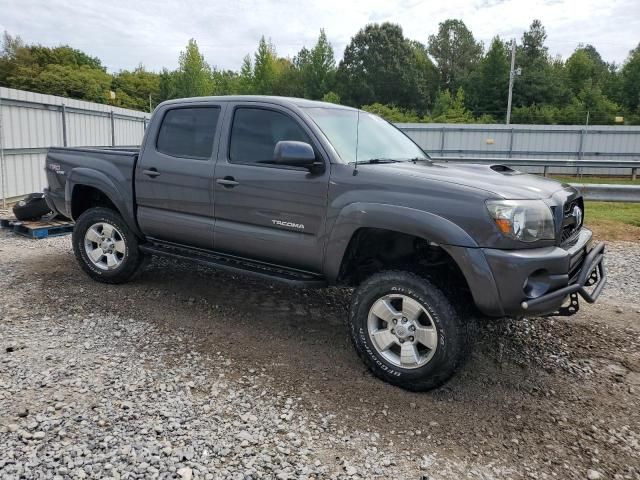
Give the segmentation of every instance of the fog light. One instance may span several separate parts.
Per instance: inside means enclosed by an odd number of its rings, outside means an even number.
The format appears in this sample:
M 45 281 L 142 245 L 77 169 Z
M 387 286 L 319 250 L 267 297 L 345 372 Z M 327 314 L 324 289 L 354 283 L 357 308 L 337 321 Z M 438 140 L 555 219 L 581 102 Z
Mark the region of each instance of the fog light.
M 545 294 L 550 289 L 549 276 L 547 269 L 540 269 L 533 272 L 525 281 L 523 285 L 523 292 L 529 299 L 537 298 Z

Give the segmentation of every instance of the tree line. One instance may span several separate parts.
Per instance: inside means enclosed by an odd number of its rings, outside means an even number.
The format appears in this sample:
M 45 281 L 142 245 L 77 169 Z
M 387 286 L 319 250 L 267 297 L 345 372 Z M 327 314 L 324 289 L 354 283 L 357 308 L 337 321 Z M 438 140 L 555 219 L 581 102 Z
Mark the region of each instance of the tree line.
M 206 61 L 195 40 L 190 40 L 179 56 L 179 66 L 176 70 L 149 71 L 141 64 L 136 69 L 109 73 L 99 59 L 69 46 L 48 47 L 24 43 L 19 37 L 4 33 L 0 55 L 0 85 L 9 87 L 115 105 L 140 110 L 148 110 L 166 99 L 209 95 L 254 94 L 293 96 L 357 106 L 397 122 L 499 123 L 505 122 L 510 71 L 511 43 L 496 36 L 487 47 L 477 40 L 461 20 L 450 19 L 440 23 L 437 33 L 429 36 L 426 44 L 405 37 L 400 26 L 392 23 L 369 24 L 356 33 L 344 50 L 342 61 L 336 62 L 334 51 L 323 29 L 313 47 L 304 47 L 292 58 L 279 56 L 272 42 L 262 36 L 254 54 L 245 56 L 239 71 L 218 69 Z M 513 95 L 512 123 L 551 124 L 640 124 L 640 45 L 631 51 L 622 65 L 605 61 L 592 45 L 579 44 L 567 60 L 549 54 L 544 26 L 535 19 L 517 43 Z

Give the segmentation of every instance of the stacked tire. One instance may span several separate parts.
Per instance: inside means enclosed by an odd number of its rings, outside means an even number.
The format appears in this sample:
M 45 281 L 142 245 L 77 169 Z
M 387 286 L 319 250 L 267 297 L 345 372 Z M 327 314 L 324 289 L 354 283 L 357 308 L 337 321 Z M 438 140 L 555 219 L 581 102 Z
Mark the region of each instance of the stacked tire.
M 38 219 L 51 212 L 51 211 L 47 204 L 43 193 L 33 193 L 28 195 L 22 200 L 17 203 L 13 208 L 13 213 L 18 220 L 31 220 Z

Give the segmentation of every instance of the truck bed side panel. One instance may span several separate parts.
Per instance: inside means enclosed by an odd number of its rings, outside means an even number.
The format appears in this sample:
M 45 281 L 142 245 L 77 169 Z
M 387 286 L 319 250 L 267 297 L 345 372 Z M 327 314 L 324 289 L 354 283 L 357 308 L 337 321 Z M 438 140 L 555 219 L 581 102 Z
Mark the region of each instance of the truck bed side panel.
M 130 227 L 139 233 L 135 218 L 135 200 L 133 186 L 133 179 L 138 153 L 134 150 L 100 149 L 58 148 L 51 148 L 47 154 L 46 165 L 48 184 L 47 197 L 54 203 L 56 210 L 68 217 L 73 218 L 72 202 L 74 190 L 79 186 L 92 187 L 100 191 L 107 196 L 116 207 Z

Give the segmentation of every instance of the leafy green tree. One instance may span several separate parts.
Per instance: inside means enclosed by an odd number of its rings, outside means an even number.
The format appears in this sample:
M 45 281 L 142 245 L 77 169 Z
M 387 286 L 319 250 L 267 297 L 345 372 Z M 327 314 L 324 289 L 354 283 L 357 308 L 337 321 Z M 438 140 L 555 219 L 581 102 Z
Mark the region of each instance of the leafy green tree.
M 426 107 L 426 101 L 424 79 L 421 75 L 414 45 L 404 37 L 401 26 L 389 23 L 370 24 L 356 34 L 346 48 L 338 69 L 337 78 L 339 93 L 345 103 L 356 106 L 375 103 L 393 104 L 403 108 L 416 108 L 420 111 Z
M 19 37 L 13 37 L 5 31 L 2 42 L 2 54 L 0 58 L 0 83 L 15 88 L 68 97 L 98 102 L 105 102 L 110 88 L 111 76 L 107 74 L 99 59 L 90 56 L 78 50 L 68 46 L 60 46 L 51 48 L 38 45 L 25 45 Z
M 18 53 L 26 49 L 24 43 L 19 36 L 12 37 L 7 31 L 4 31 L 0 51 L 0 85 L 6 86 L 10 86 L 10 79 L 13 75 L 17 66 Z
M 200 52 L 195 39 L 190 39 L 184 51 L 180 53 L 179 60 L 179 66 L 176 77 L 176 94 L 180 97 L 192 97 L 209 95 L 213 92 L 212 70 Z
M 178 98 L 177 84 L 178 82 L 178 70 L 170 71 L 166 68 L 163 68 L 159 75 L 159 92 L 158 96 L 160 101 L 164 101 L 170 99 Z
M 548 104 L 564 104 L 570 97 L 565 87 L 564 70 L 561 62 L 552 62 L 548 54 L 548 49 L 545 44 L 547 36 L 545 29 L 539 20 L 534 20 L 528 31 L 524 32 L 521 43 L 518 47 L 516 57 L 517 67 L 522 68 L 522 75 L 515 78 L 514 91 L 514 106 L 524 106 Z
M 621 107 L 610 100 L 603 95 L 600 88 L 593 85 L 589 82 L 568 105 L 562 109 L 557 117 L 557 122 L 563 124 L 569 124 L 573 125 L 585 124 L 588 119 L 589 124 L 602 125 L 611 124 L 615 124 L 615 118 L 621 111 Z
M 42 69 L 31 66 L 18 66 L 12 78 L 11 87 L 20 89 L 101 103 L 105 103 L 110 89 L 112 77 L 101 70 L 84 66 L 74 67 L 67 65 L 51 64 Z
M 601 57 L 594 47 L 589 45 L 585 47 L 582 46 L 576 49 L 574 53 L 569 57 L 565 65 L 567 81 L 569 87 L 576 96 L 579 92 L 589 85 L 602 85 L 605 81 L 608 70 L 608 66 L 602 61 Z
M 320 99 L 326 92 L 330 91 L 334 84 L 336 71 L 336 63 L 333 49 L 327 38 L 325 31 L 321 28 L 319 37 L 315 46 L 310 50 L 303 47 L 293 61 L 295 68 L 300 72 L 301 80 L 303 84 L 302 94 L 305 98 L 316 99 Z
M 401 109 L 392 105 L 385 105 L 378 103 L 363 106 L 362 109 L 368 112 L 376 114 L 390 122 L 407 123 L 416 123 L 421 121 L 421 119 L 415 111 Z
M 278 72 L 277 57 L 275 48 L 271 42 L 267 42 L 263 35 L 259 42 L 258 49 L 254 55 L 253 78 L 253 86 L 256 94 L 269 95 L 273 94 Z
M 636 48 L 631 51 L 622 68 L 621 73 L 621 89 L 624 106 L 631 115 L 640 117 L 640 43 Z
M 113 75 L 111 90 L 115 92 L 116 96 L 113 104 L 126 108 L 130 108 L 144 111 L 150 109 L 150 103 L 152 108 L 160 102 L 160 75 L 156 73 L 147 71 L 143 65 L 139 65 L 135 70 L 131 71 L 123 70 Z
M 341 99 L 339 95 L 333 91 L 329 91 L 323 95 L 322 101 L 330 103 L 339 104 L 341 103 Z
M 272 90 L 272 94 L 276 95 L 292 97 L 304 97 L 304 85 L 301 72 L 295 66 L 289 58 L 276 58 L 275 65 L 275 78 Z
M 532 105 L 530 106 L 521 106 L 513 108 L 511 118 L 512 123 L 519 124 L 556 124 L 560 115 L 560 111 L 558 107 L 550 105 Z
M 489 49 L 476 70 L 470 73 L 467 80 L 468 104 L 474 113 L 478 115 L 488 114 L 493 118 L 503 119 L 506 113 L 510 65 L 508 48 L 499 37 L 494 37 Z
M 416 63 L 415 82 L 415 87 L 417 91 L 417 98 L 412 107 L 424 111 L 432 106 L 438 93 L 437 84 L 438 86 L 438 72 L 435 66 L 429 57 L 427 49 L 425 45 L 416 41 L 409 41 L 413 51 Z
M 253 66 L 251 58 L 249 55 L 246 55 L 243 60 L 238 80 L 238 93 L 246 95 L 255 93 L 254 80 Z
M 240 93 L 240 77 L 239 73 L 232 70 L 213 70 L 212 77 L 213 89 L 212 94 L 217 95 L 231 95 Z
M 439 123 L 474 123 L 474 118 L 471 112 L 468 111 L 465 106 L 465 94 L 461 87 L 453 97 L 448 90 L 441 91 L 435 103 L 432 113 L 433 121 Z
M 439 88 L 455 92 L 464 84 L 467 77 L 480 61 L 483 49 L 482 44 L 476 41 L 472 33 L 461 20 L 449 19 L 440 23 L 437 35 L 430 35 L 428 41 L 428 52 L 435 61 L 439 74 L 440 79 Z

